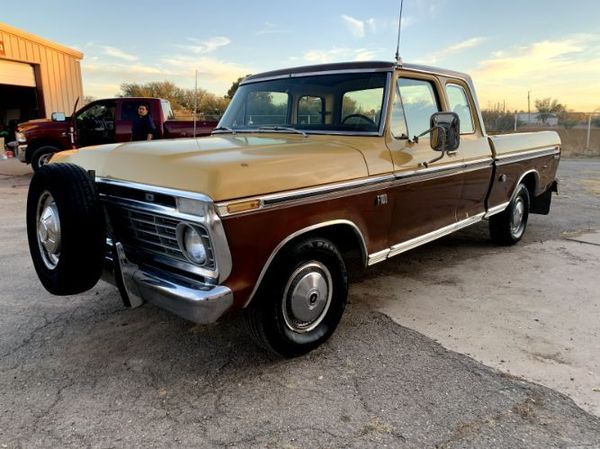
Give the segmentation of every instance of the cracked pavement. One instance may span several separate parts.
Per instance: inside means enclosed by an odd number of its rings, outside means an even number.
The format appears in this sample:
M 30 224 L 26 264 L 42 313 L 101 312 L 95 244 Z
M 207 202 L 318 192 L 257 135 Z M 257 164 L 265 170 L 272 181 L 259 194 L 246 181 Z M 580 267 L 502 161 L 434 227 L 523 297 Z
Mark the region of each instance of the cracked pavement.
M 114 287 L 101 283 L 85 294 L 68 297 L 54 297 L 46 292 L 37 279 L 28 255 L 24 223 L 26 189 L 31 176 L 13 161 L 0 163 L 0 202 L 2 238 L 0 249 L 0 439 L 1 448 L 116 448 L 120 447 L 293 448 L 600 448 L 600 418 L 584 411 L 564 394 L 486 366 L 465 355 L 451 351 L 421 333 L 399 325 L 378 311 L 376 283 L 383 275 L 405 276 L 402 263 L 391 262 L 357 275 L 351 287 L 348 307 L 337 332 L 327 344 L 305 357 L 291 360 L 276 359 L 257 349 L 247 335 L 239 318 L 208 326 L 197 326 L 149 305 L 131 311 L 124 308 Z M 529 228 L 524 243 L 559 238 L 566 232 L 589 230 L 597 226 L 597 205 L 582 191 L 567 189 L 568 195 L 555 198 L 554 210 Z M 483 245 L 463 245 L 464 241 L 482 239 L 484 229 L 476 227 L 428 246 L 427 252 L 439 256 L 423 261 L 424 269 L 436 270 L 449 251 L 464 251 L 467 259 L 490 250 Z M 560 175 L 568 187 L 582 171 L 581 161 L 563 161 Z M 371 284 L 370 296 L 362 293 Z

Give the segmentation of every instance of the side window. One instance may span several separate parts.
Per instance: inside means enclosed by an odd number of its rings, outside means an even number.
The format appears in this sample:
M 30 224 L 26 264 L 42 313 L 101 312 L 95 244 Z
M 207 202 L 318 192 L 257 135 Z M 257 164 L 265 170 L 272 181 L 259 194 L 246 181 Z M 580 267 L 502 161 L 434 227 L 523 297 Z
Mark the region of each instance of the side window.
M 132 121 L 138 116 L 137 109 L 139 105 L 139 101 L 124 101 L 122 103 L 121 120 L 126 121 Z
M 450 109 L 453 112 L 457 113 L 460 119 L 460 128 L 461 134 L 470 134 L 474 132 L 473 120 L 469 104 L 465 90 L 461 86 L 453 84 L 448 84 L 446 88 Z
M 321 97 L 307 96 L 302 96 L 298 101 L 298 108 L 297 113 L 298 117 L 297 121 L 299 125 L 324 124 L 324 102 Z
M 170 120 L 174 120 L 175 118 L 173 111 L 172 111 L 170 103 L 167 101 L 161 101 L 161 106 L 164 118 L 165 121 Z
M 363 129 L 377 131 L 381 115 L 384 89 L 382 87 L 360 90 L 345 92 L 342 99 L 342 104 L 341 125 L 345 125 Z
M 116 108 L 114 102 L 109 102 L 105 103 L 98 103 L 91 106 L 82 112 L 76 117 L 77 122 L 80 126 L 89 127 L 87 128 L 100 127 L 111 128 L 114 123 L 115 115 L 115 110 Z
M 430 119 L 432 114 L 439 111 L 439 107 L 433 84 L 428 81 L 403 78 L 399 78 L 397 83 L 408 128 L 408 132 L 411 137 L 417 136 L 426 131 L 430 128 Z
M 404 139 L 408 138 L 408 132 L 406 123 L 406 119 L 402 102 L 397 85 L 394 93 L 395 93 L 392 106 L 391 121 L 391 131 L 394 138 L 400 139 L 404 138 Z

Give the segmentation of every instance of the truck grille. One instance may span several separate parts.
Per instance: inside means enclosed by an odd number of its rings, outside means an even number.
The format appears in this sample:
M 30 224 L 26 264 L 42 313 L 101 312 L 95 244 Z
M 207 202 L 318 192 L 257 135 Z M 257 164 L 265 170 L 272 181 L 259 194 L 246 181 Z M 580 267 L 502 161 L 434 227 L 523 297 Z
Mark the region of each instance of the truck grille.
M 192 266 L 180 249 L 177 241 L 176 228 L 180 220 L 153 212 L 141 211 L 137 209 L 109 203 L 107 207 L 116 240 L 121 241 L 126 248 L 138 253 L 144 253 L 155 256 L 162 256 L 161 261 L 168 264 L 169 260 L 177 261 L 180 268 L 182 264 Z M 202 226 L 195 225 L 204 240 L 207 251 L 207 261 L 202 268 L 214 269 L 215 265 L 214 255 L 210 246 L 209 235 Z

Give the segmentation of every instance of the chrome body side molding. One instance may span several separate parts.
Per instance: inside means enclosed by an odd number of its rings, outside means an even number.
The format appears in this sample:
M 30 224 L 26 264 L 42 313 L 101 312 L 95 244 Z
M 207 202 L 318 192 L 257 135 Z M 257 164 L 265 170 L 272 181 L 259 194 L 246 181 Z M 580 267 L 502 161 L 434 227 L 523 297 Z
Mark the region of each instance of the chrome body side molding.
M 259 206 L 256 210 L 264 209 L 285 203 L 292 203 L 309 198 L 316 199 L 325 199 L 328 195 L 350 194 L 360 189 L 379 189 L 385 187 L 393 188 L 399 186 L 437 178 L 451 176 L 491 167 L 494 160 L 490 157 L 467 162 L 459 162 L 438 167 L 432 167 L 382 175 L 355 180 L 347 181 L 315 187 L 304 188 L 283 192 L 216 203 L 217 210 L 221 218 L 243 212 L 228 212 L 228 205 L 242 201 L 257 201 Z M 389 186 L 383 186 L 386 182 Z
M 524 151 L 516 153 L 512 153 L 496 156 L 496 164 L 500 166 L 511 163 L 522 162 L 520 161 L 529 160 L 535 158 L 559 154 L 561 149 L 558 147 L 553 147 L 551 148 L 545 148 L 541 149 Z
M 511 202 L 505 202 L 491 208 L 485 213 L 484 218 L 487 218 L 491 216 L 502 212 L 507 208 L 510 203 Z
M 423 235 L 394 245 L 388 249 L 369 255 L 368 265 L 373 265 L 377 263 L 430 242 L 437 239 L 481 221 L 485 214 L 481 213 L 460 221 Z

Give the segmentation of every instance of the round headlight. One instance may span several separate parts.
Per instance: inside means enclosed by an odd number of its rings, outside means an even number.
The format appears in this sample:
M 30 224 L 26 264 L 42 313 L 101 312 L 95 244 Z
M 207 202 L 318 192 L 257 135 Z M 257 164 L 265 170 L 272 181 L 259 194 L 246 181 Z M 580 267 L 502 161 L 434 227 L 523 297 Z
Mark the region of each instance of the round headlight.
M 194 263 L 200 265 L 206 263 L 206 248 L 201 236 L 195 228 L 189 225 L 184 225 L 181 242 L 182 249 L 187 258 Z

